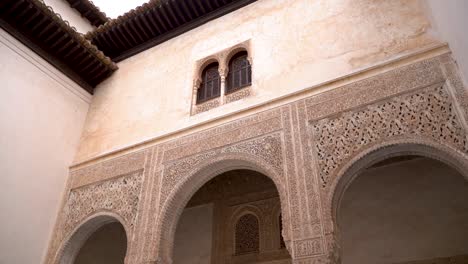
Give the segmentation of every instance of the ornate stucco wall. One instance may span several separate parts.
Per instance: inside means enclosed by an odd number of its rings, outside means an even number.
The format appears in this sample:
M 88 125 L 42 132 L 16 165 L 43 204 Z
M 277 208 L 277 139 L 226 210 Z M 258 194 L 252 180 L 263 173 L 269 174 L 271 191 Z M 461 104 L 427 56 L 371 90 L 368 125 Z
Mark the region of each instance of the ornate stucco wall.
M 420 1 L 351 1 L 266 0 L 256 2 L 125 60 L 119 63 L 119 70 L 97 88 L 87 117 L 75 163 L 72 167 L 63 205 L 45 263 L 68 264 L 87 236 L 105 223 L 118 221 L 124 226 L 128 239 L 126 263 L 172 264 L 174 235 L 179 217 L 190 198 L 204 183 L 224 172 L 237 169 L 247 169 L 259 172 L 270 178 L 278 190 L 284 226 L 283 235 L 289 253 L 296 264 L 340 263 L 340 231 L 337 226 L 336 212 L 343 191 L 356 174 L 370 164 L 392 156 L 413 154 L 438 159 L 465 173 L 468 169 L 468 146 L 467 131 L 468 97 L 457 67 L 448 47 L 432 37 L 425 8 Z M 247 43 L 253 71 L 253 80 L 248 97 L 193 115 L 191 107 L 198 63 L 214 54 L 221 53 L 240 43 Z
M 91 97 L 76 84 L 37 55 L 0 28 L 0 84 L 2 95 L 0 99 L 0 184 L 2 188 L 0 195 L 1 224 L 0 229 L 0 263 L 38 263 L 44 258 L 47 247 L 65 189 L 69 165 L 72 161 L 78 145 L 80 135 L 85 119 Z
M 466 85 L 468 82 L 468 51 L 466 47 L 468 47 L 468 35 L 465 33 L 466 29 L 465 27 L 468 23 L 468 18 L 466 14 L 468 11 L 468 2 L 463 0 L 442 1 L 434 0 L 427 0 L 429 17 L 431 18 L 435 34 L 445 41 L 449 43 L 450 47 L 453 52 L 458 64 L 461 69 L 463 79 Z
M 340 263 L 340 232 L 336 222 L 336 211 L 345 188 L 357 173 L 372 164 L 397 155 L 419 155 L 439 160 L 451 166 L 468 178 L 468 143 L 467 132 L 468 96 L 449 50 L 443 46 L 403 57 L 324 85 L 321 93 L 305 92 L 259 107 L 240 115 L 211 124 L 212 128 L 180 134 L 164 142 L 148 141 L 135 148 L 130 148 L 72 168 L 64 204 L 49 249 L 47 263 L 68 263 L 75 251 L 89 234 L 108 221 L 120 221 L 124 226 L 129 239 L 126 259 L 126 263 L 171 263 L 175 229 L 180 215 L 193 194 L 207 181 L 224 172 L 236 169 L 250 169 L 261 173 L 270 178 L 278 190 L 284 224 L 283 236 L 294 264 Z
M 332 1 L 288 0 L 282 1 L 262 0 L 226 15 L 123 61 L 119 63 L 119 70 L 97 88 L 89 112 L 76 159 L 77 163 L 106 153 L 150 139 L 164 141 L 169 133 L 195 126 L 190 133 L 216 124 L 199 125 L 219 118 L 218 123 L 247 115 L 245 111 L 241 114 L 236 112 L 306 89 L 313 93 L 324 92 L 324 83 L 434 45 L 438 43 L 427 31 L 431 26 L 420 0 L 398 1 L 342 0 Z M 239 101 L 233 102 L 197 115 L 190 115 L 194 80 L 197 74 L 196 61 L 250 39 L 249 55 L 252 59 L 253 74 L 252 95 Z M 230 119 L 224 116 L 235 113 Z

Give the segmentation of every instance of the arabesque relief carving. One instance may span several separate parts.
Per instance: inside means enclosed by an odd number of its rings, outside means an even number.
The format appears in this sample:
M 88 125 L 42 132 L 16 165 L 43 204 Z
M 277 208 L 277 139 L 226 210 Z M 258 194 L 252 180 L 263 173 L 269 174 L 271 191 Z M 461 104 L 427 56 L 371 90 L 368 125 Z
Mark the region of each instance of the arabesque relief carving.
M 468 155 L 468 142 L 464 117 L 466 102 L 460 100 L 462 91 L 458 88 L 457 93 L 453 93 L 444 73 L 447 62 L 441 64 L 438 56 L 430 59 L 419 61 L 322 93 L 280 105 L 210 128 L 150 146 L 158 151 L 141 151 L 131 164 L 137 164 L 141 169 L 130 173 L 123 167 L 114 172 L 112 163 L 98 162 L 88 168 L 76 169 L 73 174 L 80 178 L 73 181 L 78 188 L 71 187 L 70 194 L 61 213 L 62 222 L 57 227 L 55 239 L 70 232 L 91 213 L 98 210 L 108 210 L 120 215 L 129 227 L 139 231 L 132 244 L 134 253 L 127 259 L 130 264 L 151 263 L 168 263 L 172 246 L 170 237 L 175 208 L 179 207 L 175 192 L 192 193 L 189 177 L 201 177 L 197 172 L 216 163 L 228 156 L 232 159 L 252 158 L 253 163 L 265 165 L 271 173 L 279 194 L 286 247 L 293 259 L 293 263 L 310 264 L 340 263 L 339 234 L 335 233 L 335 226 L 324 204 L 328 203 L 330 188 L 340 169 L 357 155 L 370 146 L 379 146 L 394 138 L 416 138 L 435 142 L 458 154 Z M 138 214 L 138 223 L 136 219 L 138 208 L 149 210 Z M 143 174 L 146 180 L 152 184 L 143 185 Z M 130 159 L 122 155 L 114 159 Z M 138 207 L 141 198 L 145 206 Z M 54 245 L 49 253 L 54 255 Z
M 142 181 L 142 171 L 137 171 L 129 175 L 116 178 L 99 183 L 85 186 L 72 190 L 64 210 L 65 217 L 64 232 L 66 234 L 70 232 L 75 228 L 77 224 L 84 220 L 88 216 L 95 212 L 102 210 L 106 210 L 114 212 L 122 217 L 125 221 L 128 227 L 133 229 L 136 217 Z
M 280 135 L 278 133 L 259 138 L 254 139 L 218 149 L 212 150 L 175 161 L 170 163 L 165 166 L 163 182 L 161 190 L 161 203 L 165 200 L 173 188 L 175 186 L 180 182 L 200 163 L 215 157 L 220 154 L 231 153 L 244 153 L 255 156 L 262 159 L 276 169 L 279 175 L 283 174 L 282 169 L 282 165 L 281 142 Z
M 343 163 L 354 154 L 368 144 L 389 139 L 393 137 L 407 135 L 428 138 L 445 144 L 468 154 L 468 140 L 447 90 L 444 86 L 437 86 L 398 96 L 384 102 L 380 102 L 334 116 L 318 120 L 312 124 L 314 145 L 317 151 L 320 179 L 322 187 L 326 187 L 330 183 L 330 178 Z

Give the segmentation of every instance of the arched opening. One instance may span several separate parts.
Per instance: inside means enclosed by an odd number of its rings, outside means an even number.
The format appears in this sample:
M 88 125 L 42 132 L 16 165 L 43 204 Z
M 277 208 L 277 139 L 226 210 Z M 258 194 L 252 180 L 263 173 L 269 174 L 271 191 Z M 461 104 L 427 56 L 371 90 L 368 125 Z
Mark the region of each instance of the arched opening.
M 127 233 L 121 221 L 118 220 L 118 216 L 105 213 L 105 214 L 94 216 L 85 221 L 78 228 L 66 243 L 59 254 L 59 259 L 58 263 L 63 264 L 124 264 L 127 250 Z
M 226 94 L 251 85 L 252 79 L 251 75 L 252 75 L 250 62 L 248 60 L 248 54 L 246 50 L 241 50 L 234 54 L 230 60 L 228 66 L 229 66 L 229 70 L 226 81 Z
M 201 103 L 220 96 L 221 88 L 221 80 L 219 72 L 219 66 L 218 62 L 212 62 L 203 69 L 201 76 L 201 83 L 199 88 L 197 92 L 197 103 Z
M 340 240 L 342 264 L 392 263 L 397 264 L 468 263 L 468 182 L 465 175 L 466 171 L 452 165 L 458 162 L 444 154 L 438 158 L 437 150 L 414 145 L 392 148 L 371 154 L 357 162 L 358 166 L 349 168 L 350 173 L 344 175 L 341 186 L 336 187 L 342 192 L 338 194 L 335 216 Z
M 177 223 L 172 258 L 173 264 L 192 263 L 208 264 L 213 263 L 276 263 L 280 260 L 287 261 L 291 259 L 286 248 L 277 245 L 277 220 L 280 203 L 279 193 L 273 181 L 262 173 L 247 169 L 236 169 L 223 172 L 212 178 L 196 191 L 186 205 Z
M 127 240 L 124 228 L 119 222 L 113 222 L 115 223 L 110 223 L 103 226 L 94 232 L 87 240 L 81 248 L 73 264 L 123 264 L 125 257 L 127 244 Z

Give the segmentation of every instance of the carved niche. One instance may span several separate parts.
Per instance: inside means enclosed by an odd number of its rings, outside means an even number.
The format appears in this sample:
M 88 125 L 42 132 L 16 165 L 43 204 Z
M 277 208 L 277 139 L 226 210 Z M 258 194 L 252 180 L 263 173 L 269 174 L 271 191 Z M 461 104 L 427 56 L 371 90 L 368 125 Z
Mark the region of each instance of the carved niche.
M 247 213 L 239 218 L 235 226 L 235 254 L 239 255 L 240 254 L 244 254 L 249 253 L 258 252 L 260 248 L 259 227 L 259 222 L 257 217 L 251 213 Z

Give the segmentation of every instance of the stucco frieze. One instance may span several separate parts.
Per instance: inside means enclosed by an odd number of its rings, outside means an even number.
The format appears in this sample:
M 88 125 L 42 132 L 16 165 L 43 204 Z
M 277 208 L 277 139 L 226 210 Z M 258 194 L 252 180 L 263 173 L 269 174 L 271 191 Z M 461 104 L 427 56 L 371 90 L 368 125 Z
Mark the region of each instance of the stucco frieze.
M 72 189 L 89 184 L 105 180 L 122 175 L 128 174 L 138 170 L 143 169 L 146 155 L 145 151 L 140 151 L 125 155 L 109 160 L 75 170 L 70 173 L 71 181 L 71 187 Z

